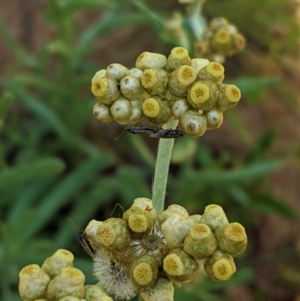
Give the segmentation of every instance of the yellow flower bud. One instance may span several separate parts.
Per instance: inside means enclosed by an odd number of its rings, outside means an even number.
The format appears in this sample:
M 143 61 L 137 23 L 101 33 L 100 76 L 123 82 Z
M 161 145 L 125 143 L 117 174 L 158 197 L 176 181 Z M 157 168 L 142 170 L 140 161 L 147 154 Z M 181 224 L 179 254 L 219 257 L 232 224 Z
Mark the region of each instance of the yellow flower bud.
M 106 70 L 106 76 L 113 79 L 118 82 L 129 73 L 127 68 L 126 67 L 122 65 L 117 63 L 113 63 L 108 66 Z
M 231 55 L 238 52 L 242 51 L 244 49 L 246 42 L 245 38 L 240 34 L 239 35 L 238 33 L 233 35 L 234 46 L 232 50 L 231 51 L 230 55 Z
M 51 279 L 50 277 L 42 268 L 35 264 L 25 266 L 20 272 L 19 275 L 19 285 L 18 287 L 20 296 L 24 300 L 33 300 L 46 297 L 46 290 L 49 283 Z
M 63 268 L 69 267 L 73 267 L 74 256 L 70 251 L 62 249 L 59 249 L 50 257 L 45 260 L 42 266 L 42 269 L 46 271 L 52 278 L 59 274 Z
M 138 285 L 138 286 L 143 288 L 147 287 L 151 287 L 155 282 L 157 278 L 158 270 L 158 262 L 151 256 L 146 254 L 133 261 L 132 265 L 131 266 L 131 278 L 134 284 Z
M 167 84 L 168 74 L 165 70 L 159 69 L 145 69 L 141 77 L 141 83 L 142 85 L 149 94 L 153 96 L 158 96 L 163 95 L 166 93 L 167 89 Z
M 131 100 L 135 100 L 141 95 L 143 90 L 139 79 L 133 76 L 127 75 L 129 76 L 124 77 L 120 82 L 120 90 L 123 96 L 128 99 Z
M 173 250 L 164 258 L 163 265 L 164 270 L 168 275 L 171 280 L 177 282 L 184 282 L 186 283 L 191 281 L 195 276 L 199 268 L 198 264 L 192 257 L 182 250 L 183 249 L 178 248 Z
M 185 48 L 181 47 L 174 47 L 171 51 L 171 52 L 168 58 L 167 63 L 170 70 L 174 70 L 179 67 L 183 65 L 190 65 L 191 63 L 191 59 L 189 56 L 188 52 Z
M 207 119 L 207 129 L 209 130 L 218 128 L 222 125 L 223 121 L 223 112 L 220 110 L 216 108 L 213 108 L 207 112 L 205 112 L 205 115 Z
M 219 85 L 220 96 L 216 104 L 217 107 L 223 112 L 228 110 L 236 106 L 239 101 L 241 97 L 241 93 L 239 89 L 234 85 Z
M 191 110 L 188 111 L 182 114 L 180 121 L 181 128 L 185 134 L 190 135 L 196 137 L 202 136 L 206 131 L 207 129 L 207 120 L 205 116 L 204 115 Z
M 217 101 L 218 99 L 219 92 L 218 92 L 216 84 L 215 84 L 211 81 L 197 81 L 191 85 L 188 91 L 187 97 L 188 101 L 191 105 L 193 108 L 202 110 L 207 111 L 211 109 Z
M 201 222 L 209 226 L 212 231 L 214 231 L 219 227 L 221 227 L 229 224 L 228 220 L 221 206 L 213 204 L 206 206 L 201 218 Z
M 157 213 L 154 207 L 153 206 L 152 200 L 147 198 L 140 197 L 135 199 L 132 206 L 130 207 L 132 208 L 136 207 L 141 209 L 147 212 L 152 219 L 156 218 L 157 214 Z
M 127 124 L 129 121 L 132 114 L 132 108 L 131 103 L 128 99 L 122 98 L 120 98 L 111 105 L 110 111 L 114 119 L 114 120 L 120 124 Z
M 148 117 L 153 118 L 158 116 L 161 110 L 162 103 L 160 99 L 158 98 L 152 98 L 145 99 L 142 105 L 142 109 L 144 114 Z
M 96 99 L 100 102 L 105 104 L 110 105 L 116 100 L 121 97 L 120 96 L 120 92 L 116 83 L 113 79 L 105 78 L 107 77 L 101 78 L 96 77 L 96 78 L 92 80 L 92 83 L 91 90 Z
M 83 273 L 78 269 L 71 267 L 66 268 L 62 269 L 61 273 L 54 277 L 50 282 L 47 289 L 47 299 L 59 299 L 66 296 L 71 295 L 79 298 L 83 298 L 85 293 L 84 286 L 85 277 Z
M 119 218 L 109 218 L 109 219 L 105 221 L 98 227 L 97 232 L 97 238 L 101 245 L 105 247 L 110 250 L 119 251 L 127 247 L 129 243 L 130 235 L 128 227 L 125 221 Z
M 216 229 L 215 234 L 217 241 L 218 245 L 218 249 L 231 255 L 235 257 L 239 255 L 245 251 L 247 244 L 247 236 L 244 228 L 241 224 L 237 223 L 231 223 L 227 225 Z
M 216 31 L 221 28 L 225 28 L 229 25 L 226 19 L 219 17 L 217 18 L 212 19 L 210 23 L 209 24 L 209 28 L 214 31 Z
M 224 77 L 224 68 L 220 63 L 216 62 L 211 62 L 201 69 L 197 75 L 197 79 L 200 80 L 204 81 L 205 80 L 210 80 L 216 83 L 220 83 L 223 81 Z
M 156 117 L 150 117 L 145 114 L 148 122 L 153 124 L 157 126 L 161 126 L 168 123 L 172 118 L 173 116 L 172 111 L 168 102 L 166 101 L 161 101 L 160 104 L 161 105 L 159 113 Z
M 220 251 L 216 251 L 215 253 L 205 259 L 204 264 L 204 268 L 207 274 L 210 278 L 211 279 L 215 281 L 225 281 L 230 279 L 236 271 L 236 269 L 233 258 L 229 255 Z
M 130 229 L 134 232 L 138 234 L 140 233 L 143 234 L 150 231 L 150 230 L 153 225 L 153 221 L 151 217 L 149 212 L 140 208 L 136 207 L 132 207 L 125 211 L 123 215 L 123 219 L 127 222 Z
M 106 70 L 104 69 L 100 69 L 102 70 L 97 71 L 93 78 L 92 77 L 92 81 L 90 82 L 92 82 L 98 78 L 102 78 L 106 77 Z
M 188 90 L 190 85 L 194 82 L 195 82 L 197 76 L 195 71 L 192 67 L 187 65 L 183 65 L 174 70 L 169 76 L 168 83 L 168 87 L 171 93 L 175 96 L 182 97 L 186 96 Z
M 96 103 L 93 108 L 93 116 L 99 121 L 103 123 L 108 123 L 114 120 L 111 114 L 110 109 L 107 105 L 100 103 Z
M 204 224 L 199 223 L 192 226 L 189 230 L 189 232 L 184 241 L 184 246 L 183 248 L 185 252 L 193 256 L 197 260 L 203 259 L 208 256 L 212 255 L 215 251 L 217 247 L 216 239 L 215 239 L 214 235 L 208 226 Z
M 222 28 L 215 32 L 212 38 L 211 39 L 211 43 L 210 45 L 212 50 L 217 53 L 221 53 L 226 55 L 232 47 L 233 45 L 233 41 L 230 34 L 227 29 L 228 28 Z
M 166 69 L 167 62 L 167 58 L 163 55 L 156 53 L 147 52 L 143 52 L 137 59 L 136 62 L 136 67 L 142 70 L 151 69 Z
M 172 111 L 174 116 L 176 119 L 180 119 L 183 113 L 191 109 L 191 105 L 189 103 L 186 99 L 180 99 L 175 101 L 172 107 Z
M 173 282 L 163 277 L 159 277 L 156 282 L 154 286 L 148 289 L 142 290 L 141 289 L 140 296 L 143 300 L 144 301 L 173 301 L 174 295 L 174 287 Z

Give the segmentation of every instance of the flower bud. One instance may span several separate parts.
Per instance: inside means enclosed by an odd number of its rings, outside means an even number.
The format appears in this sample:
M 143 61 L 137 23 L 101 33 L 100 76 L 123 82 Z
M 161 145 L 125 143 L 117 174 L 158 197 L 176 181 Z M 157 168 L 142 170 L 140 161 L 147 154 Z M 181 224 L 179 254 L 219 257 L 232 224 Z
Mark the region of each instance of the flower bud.
M 181 249 L 178 248 L 173 250 L 164 258 L 163 263 L 163 269 L 168 275 L 171 280 L 177 282 L 189 282 L 195 277 L 197 270 L 198 272 L 199 267 L 198 263 L 189 255 Z
M 217 107 L 223 112 L 228 110 L 236 106 L 239 101 L 241 97 L 241 93 L 239 89 L 234 85 L 225 85 L 221 84 L 223 85 L 219 85 L 220 96 L 216 104 Z
M 96 78 L 92 80 L 92 83 L 91 90 L 96 99 L 100 102 L 107 105 L 110 105 L 119 98 L 120 98 L 120 92 L 116 83 L 113 79 L 105 78 L 107 77 L 101 78 L 96 77 Z
M 174 47 L 171 51 L 171 52 L 168 58 L 167 63 L 170 70 L 174 70 L 179 67 L 183 65 L 190 65 L 191 63 L 191 59 L 189 56 L 188 52 L 185 48 L 181 47 Z
M 127 247 L 129 243 L 130 235 L 128 227 L 125 221 L 119 218 L 109 218 L 109 219 L 105 221 L 98 227 L 97 232 L 97 238 L 101 245 L 105 247 L 110 250 L 119 251 Z
M 184 246 L 183 248 L 185 252 L 193 256 L 197 260 L 203 259 L 208 256 L 212 255 L 215 251 L 217 247 L 216 239 L 215 239 L 214 235 L 208 226 L 204 224 L 199 223 L 192 226 L 189 230 L 189 232 L 184 241 Z
M 52 278 L 59 274 L 62 270 L 64 268 L 69 267 L 73 267 L 74 256 L 73 255 L 70 251 L 62 249 L 59 249 L 50 257 L 45 260 L 42 266 L 42 269 L 46 271 L 51 277 Z
M 120 82 L 120 90 L 123 96 L 128 99 L 130 100 L 134 100 L 140 96 L 143 90 L 139 79 L 133 76 L 127 75 L 129 76 L 124 77 Z
M 217 241 L 218 245 L 218 249 L 231 255 L 235 257 L 239 255 L 245 251 L 247 244 L 247 236 L 244 228 L 241 224 L 237 223 L 229 223 L 228 225 L 221 227 L 217 228 L 215 232 L 215 234 Z
M 204 264 L 204 268 L 209 278 L 215 281 L 224 281 L 229 280 L 236 271 L 235 263 L 234 262 L 233 258 L 229 255 L 220 251 L 216 251 L 215 253 L 205 259 Z
M 148 98 L 143 102 L 142 107 L 143 113 L 148 117 L 153 118 L 158 116 L 161 110 L 162 105 L 162 101 L 158 98 L 156 98 L 150 97 L 152 98 Z
M 168 219 L 170 217 L 175 215 L 180 217 L 181 219 L 185 219 L 190 216 L 189 215 L 188 211 L 183 207 L 179 205 L 175 204 L 172 204 L 158 216 L 158 220 L 162 223 Z
M 67 295 L 69 296 L 65 296 L 57 300 L 60 301 L 82 301 L 82 299 L 71 295 Z M 38 301 L 40 300 L 36 300 L 34 301 Z M 46 301 L 46 299 L 44 300 Z
M 19 285 L 18 287 L 20 296 L 24 300 L 30 300 L 41 299 L 46 296 L 46 290 L 49 283 L 51 279 L 50 277 L 42 268 L 35 264 L 25 266 L 20 272 L 19 275 Z
M 191 60 L 191 66 L 195 71 L 197 75 L 201 69 L 209 64 L 209 60 L 201 58 L 195 58 Z
M 108 123 L 114 120 L 111 114 L 110 109 L 107 105 L 100 103 L 96 103 L 93 108 L 93 116 L 99 121 L 103 123 Z
M 173 301 L 174 295 L 174 287 L 173 282 L 163 277 L 159 277 L 156 282 L 154 286 L 148 289 L 142 290 L 141 289 L 140 296 L 143 300 L 144 301 Z
M 84 299 L 87 301 L 113 301 L 113 299 L 108 296 L 105 292 L 100 285 L 86 285 L 85 288 L 85 295 Z
M 167 89 L 167 84 L 168 74 L 165 70 L 159 69 L 145 69 L 141 77 L 141 83 L 142 85 L 149 94 L 153 96 L 158 96 L 163 95 L 166 93 Z
M 59 299 L 65 296 L 71 295 L 79 298 L 83 298 L 85 293 L 84 286 L 85 277 L 83 273 L 78 269 L 71 267 L 66 268 L 62 269 L 61 273 L 52 279 L 49 284 L 47 290 L 47 299 Z
M 209 80 L 210 80 L 216 83 L 220 83 L 223 81 L 224 77 L 224 68 L 220 63 L 216 62 L 211 62 L 208 64 L 199 71 L 197 75 L 197 79 L 202 81 Z
M 100 221 L 99 221 L 94 220 L 94 219 L 89 222 L 84 231 L 87 236 L 89 240 L 90 245 L 91 243 L 92 248 L 96 250 L 97 249 L 101 247 L 101 245 L 97 238 L 97 233 L 98 227 L 104 222 Z
M 150 231 L 150 230 L 153 225 L 153 221 L 149 213 L 146 211 L 140 208 L 136 207 L 132 207 L 125 211 L 123 215 L 123 219 L 127 222 L 129 227 L 134 233 L 141 234 L 145 234 L 145 233 Z
M 106 70 L 106 76 L 113 79 L 118 82 L 120 82 L 120 81 L 123 77 L 127 76 L 128 72 L 128 69 L 124 66 L 120 64 L 116 63 L 113 63 L 108 66 Z
M 158 262 L 152 256 L 148 255 L 144 255 L 134 260 L 131 266 L 131 278 L 134 284 L 138 285 L 138 286 L 143 288 L 147 287 L 151 287 L 155 282 L 157 278 L 158 270 Z
M 195 224 L 195 220 L 192 218 L 187 217 L 189 218 L 182 219 L 180 216 L 176 215 L 171 215 L 163 224 L 162 222 L 161 229 L 163 234 L 167 242 L 168 247 L 173 248 L 178 247 L 183 244 L 184 239 L 188 233 L 190 228 Z
M 181 128 L 185 134 L 190 135 L 196 137 L 202 136 L 206 131 L 207 129 L 207 120 L 205 116 L 192 110 L 190 110 L 182 114 L 180 121 Z
M 202 110 L 207 111 L 211 109 L 217 101 L 218 100 L 219 92 L 216 85 L 211 81 L 197 81 L 191 85 L 188 91 L 187 96 L 188 101 L 191 105 L 193 108 Z
M 137 78 L 141 78 L 141 77 L 143 73 L 144 72 L 140 69 L 136 68 L 133 68 L 129 70 L 129 74 L 127 75 L 133 76 Z
M 195 71 L 192 67 L 187 65 L 183 65 L 174 70 L 169 76 L 168 83 L 168 87 L 171 93 L 175 96 L 181 97 L 185 97 L 186 95 L 190 85 L 195 81 L 197 76 Z
M 173 105 L 172 108 L 173 115 L 174 115 L 176 119 L 180 119 L 182 115 L 182 114 L 191 109 L 191 106 L 186 99 L 182 98 L 183 99 L 176 100 Z
M 111 105 L 110 111 L 115 121 L 119 123 L 120 124 L 126 124 L 128 123 L 132 113 L 132 109 L 131 102 L 127 99 L 123 98 L 120 98 Z
M 134 124 L 141 120 L 143 118 L 143 114 L 142 107 L 140 101 L 136 100 L 134 100 L 130 102 L 132 110 L 132 112 L 130 116 L 129 121 L 130 124 Z
M 106 77 L 106 70 L 104 69 L 100 69 L 102 70 L 97 71 L 92 79 L 91 83 L 92 82 L 97 79 L 99 78 L 103 78 Z
M 142 52 L 144 53 L 140 54 L 136 61 L 136 67 L 142 70 L 151 69 L 166 69 L 167 62 L 167 58 L 163 55 L 156 53 L 146 52 Z
M 221 206 L 213 204 L 206 206 L 201 218 L 201 222 L 209 226 L 212 231 L 214 231 L 219 227 L 221 227 L 229 224 L 228 220 Z
M 209 24 L 209 28 L 214 31 L 216 31 L 221 28 L 225 28 L 229 25 L 226 19 L 219 17 L 212 19 L 210 23 Z
M 233 42 L 231 38 L 231 36 L 227 29 L 228 28 L 222 28 L 215 32 L 211 40 L 211 44 L 210 45 L 213 52 L 220 53 L 227 55 L 232 47 L 233 47 Z
M 153 219 L 157 217 L 157 213 L 154 207 L 153 206 L 152 200 L 147 198 L 140 197 L 135 199 L 132 206 L 130 207 L 132 208 L 136 207 L 146 211 L 147 213 L 148 211 L 149 216 Z
M 207 112 L 205 112 L 205 115 L 207 119 L 207 129 L 209 130 L 218 128 L 222 125 L 223 121 L 223 112 L 220 110 L 216 108 L 213 108 Z

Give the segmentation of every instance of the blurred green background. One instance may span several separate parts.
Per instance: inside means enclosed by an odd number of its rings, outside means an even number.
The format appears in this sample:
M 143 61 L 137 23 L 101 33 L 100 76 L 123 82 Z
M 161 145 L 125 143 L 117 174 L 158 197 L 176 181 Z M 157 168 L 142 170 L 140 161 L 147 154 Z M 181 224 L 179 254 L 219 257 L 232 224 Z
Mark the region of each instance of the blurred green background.
M 124 128 L 114 123 L 107 125 L 97 123 L 92 116 L 93 99 L 90 92 L 90 80 L 96 71 L 112 63 L 120 63 L 133 68 L 137 56 L 144 51 L 158 52 L 167 55 L 176 42 L 165 39 L 163 23 L 175 12 L 185 15 L 185 9 L 174 0 L 159 1 L 107 0 L 47 0 L 42 1 L 0 0 L 1 69 L 0 128 L 0 299 L 6 301 L 20 300 L 17 291 L 19 270 L 26 264 L 35 263 L 40 264 L 58 248 L 67 248 L 76 255 L 75 265 L 85 272 L 88 283 L 94 283 L 91 259 L 83 251 L 77 237 L 77 227 L 83 228 L 90 219 L 104 220 L 110 216 L 122 216 L 120 206 L 114 210 L 116 202 L 126 209 L 136 197 L 150 197 L 156 150 L 158 141 L 150 138 L 125 134 L 116 140 Z M 232 280 L 224 283 L 215 283 L 206 278 L 176 291 L 175 300 L 213 301 L 238 300 L 300 300 L 300 229 L 299 225 L 300 201 L 300 88 L 299 84 L 300 66 L 299 42 L 300 14 L 300 1 L 273 0 L 251 1 L 208 0 L 204 5 L 203 16 L 208 20 L 221 15 L 237 26 L 247 39 L 246 50 L 226 60 L 226 80 L 241 87 L 243 98 L 237 108 L 225 114 L 224 123 L 220 129 L 206 133 L 204 137 L 198 139 L 187 137 L 176 140 L 167 191 L 166 204 L 176 203 L 185 206 L 191 214 L 202 213 L 207 204 L 216 203 L 222 205 L 230 220 L 242 223 L 246 228 L 249 238 L 249 246 L 245 254 L 236 261 L 238 269 Z

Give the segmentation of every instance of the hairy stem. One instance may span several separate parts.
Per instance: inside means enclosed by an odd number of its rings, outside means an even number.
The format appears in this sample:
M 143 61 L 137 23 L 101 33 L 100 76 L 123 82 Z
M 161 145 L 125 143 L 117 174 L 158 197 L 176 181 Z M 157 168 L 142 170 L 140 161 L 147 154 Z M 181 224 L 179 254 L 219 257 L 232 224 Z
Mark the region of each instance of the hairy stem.
M 164 209 L 164 202 L 165 198 L 167 181 L 168 177 L 169 165 L 171 157 L 172 150 L 174 143 L 174 139 L 160 139 L 159 142 L 158 150 L 155 168 L 154 178 L 152 190 L 152 199 L 154 207 L 159 215 Z M 163 128 L 169 128 L 174 129 L 177 127 L 178 121 L 173 121 L 168 124 Z

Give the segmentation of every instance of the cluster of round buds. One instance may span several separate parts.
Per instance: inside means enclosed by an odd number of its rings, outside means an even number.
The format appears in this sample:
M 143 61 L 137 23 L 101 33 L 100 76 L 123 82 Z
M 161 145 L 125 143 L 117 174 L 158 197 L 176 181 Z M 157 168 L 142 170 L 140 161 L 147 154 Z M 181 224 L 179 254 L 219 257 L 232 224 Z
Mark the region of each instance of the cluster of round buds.
M 240 91 L 236 86 L 222 83 L 224 78 L 224 68 L 220 63 L 198 58 L 191 59 L 186 49 L 182 47 L 174 47 L 168 57 L 157 53 L 144 52 L 137 58 L 135 68 L 129 69 L 119 64 L 112 64 L 96 73 L 92 80 L 91 90 L 97 101 L 93 109 L 93 115 L 99 122 L 108 123 L 114 120 L 120 124 L 134 124 L 138 122 L 144 117 L 149 122 L 155 125 L 160 126 L 167 123 L 173 119 L 179 120 L 181 129 L 184 134 L 197 137 L 203 135 L 206 131 L 220 127 L 223 121 L 223 112 L 235 107 L 240 99 L 241 95 Z
M 202 265 L 208 276 L 215 281 L 224 281 L 230 279 L 236 270 L 233 257 L 240 255 L 245 250 L 247 243 L 247 238 L 244 227 L 238 223 L 229 223 L 223 209 L 217 205 L 210 205 L 206 207 L 203 215 L 189 215 L 185 208 L 178 205 L 171 205 L 159 215 L 153 207 L 152 200 L 145 198 L 137 198 L 129 209 L 123 213 L 123 218 L 110 218 L 105 221 L 92 220 L 84 230 L 86 242 L 89 246 L 88 253 L 92 256 L 94 263 L 94 275 L 99 281 L 99 285 L 110 295 L 119 300 L 129 300 L 138 294 L 145 301 L 160 301 L 173 300 L 174 288 L 180 286 L 193 280 Z
M 72 253 L 66 250 L 60 249 L 50 257 L 45 260 L 41 267 L 36 264 L 27 265 L 19 272 L 19 292 L 22 300 L 27 301 L 97 301 L 113 301 L 99 285 L 84 285 L 85 277 L 81 271 L 73 266 L 74 257 Z
M 200 42 L 195 43 L 195 52 L 198 57 L 207 57 L 218 62 L 223 63 L 227 57 L 237 53 L 243 50 L 245 46 L 245 38 L 239 33 L 237 29 L 234 25 L 230 24 L 223 18 L 214 18 L 210 23 L 203 33 Z

